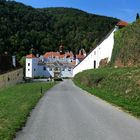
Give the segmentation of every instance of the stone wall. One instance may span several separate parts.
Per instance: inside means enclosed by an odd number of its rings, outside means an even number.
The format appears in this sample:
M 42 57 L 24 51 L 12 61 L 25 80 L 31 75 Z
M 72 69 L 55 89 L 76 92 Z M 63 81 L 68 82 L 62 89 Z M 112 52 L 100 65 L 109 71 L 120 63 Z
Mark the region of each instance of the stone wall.
M 8 86 L 14 85 L 23 81 L 23 68 L 19 68 L 21 69 L 14 70 L 1 75 L 0 76 L 0 89 Z

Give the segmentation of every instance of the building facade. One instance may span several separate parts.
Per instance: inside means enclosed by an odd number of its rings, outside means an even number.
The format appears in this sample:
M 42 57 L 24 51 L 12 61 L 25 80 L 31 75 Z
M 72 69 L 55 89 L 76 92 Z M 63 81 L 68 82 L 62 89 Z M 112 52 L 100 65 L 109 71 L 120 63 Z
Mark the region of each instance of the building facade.
M 129 24 L 123 21 L 120 21 L 115 27 L 112 31 L 110 31 L 107 35 L 101 42 L 102 43 L 98 43 L 100 44 L 88 54 L 87 57 L 85 57 L 75 68 L 74 66 L 73 73 L 73 77 L 78 73 L 84 71 L 84 70 L 93 69 L 99 68 L 100 65 L 103 60 L 104 60 L 108 63 L 111 60 L 112 52 L 114 44 L 114 32 L 121 28 L 122 28 L 128 25 Z
M 61 53 L 61 51 L 59 52 L 48 52 L 43 55 L 42 55 L 39 57 L 36 56 L 32 54 L 26 56 L 26 77 L 29 78 L 46 77 L 46 78 L 63 77 L 61 78 L 72 77 L 73 75 L 73 69 L 77 64 L 78 63 L 82 61 L 86 55 L 85 51 L 80 49 L 79 54 L 76 55 L 76 59 L 72 52 L 69 52 Z M 82 51 L 82 53 L 80 52 Z

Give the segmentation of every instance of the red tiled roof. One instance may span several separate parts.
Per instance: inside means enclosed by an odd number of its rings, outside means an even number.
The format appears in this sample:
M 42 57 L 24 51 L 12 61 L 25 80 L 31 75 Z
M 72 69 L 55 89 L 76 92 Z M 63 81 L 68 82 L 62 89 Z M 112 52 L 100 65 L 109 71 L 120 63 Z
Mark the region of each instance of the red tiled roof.
M 25 57 L 27 58 L 36 58 L 36 56 L 32 54 L 30 54 Z
M 65 58 L 65 54 L 59 54 L 58 57 L 61 58 Z
M 128 23 L 124 21 L 121 21 L 117 23 L 117 26 L 127 26 L 128 24 Z
M 52 58 L 54 57 L 57 58 L 62 58 L 69 57 L 73 57 L 73 54 L 71 53 L 61 54 L 58 52 L 49 52 L 45 53 L 44 57 L 46 58 L 50 58 L 48 57 Z
M 48 52 L 46 53 L 45 53 L 44 57 L 46 58 L 53 57 L 57 55 L 57 52 Z

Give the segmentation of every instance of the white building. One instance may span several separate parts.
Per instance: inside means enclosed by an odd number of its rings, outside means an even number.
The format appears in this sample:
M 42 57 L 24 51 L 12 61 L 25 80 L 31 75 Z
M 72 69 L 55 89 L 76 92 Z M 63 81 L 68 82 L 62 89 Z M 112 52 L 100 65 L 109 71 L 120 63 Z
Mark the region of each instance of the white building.
M 77 56 L 76 54 L 77 59 L 76 60 L 72 52 L 60 53 L 62 52 L 48 52 L 43 55 L 44 56 L 36 57 L 35 55 L 31 54 L 27 55 L 26 58 L 26 77 L 29 78 L 46 77 L 46 78 L 53 77 L 72 77 L 73 75 L 73 69 L 76 65 L 76 63 L 81 61 L 85 56 L 85 53 L 82 53 L 82 55 L 80 50 L 80 52 Z
M 100 66 L 100 62 L 104 59 L 108 60 L 107 61 L 107 63 L 111 60 L 112 52 L 114 44 L 114 32 L 120 28 L 121 28 L 128 25 L 129 24 L 123 21 L 120 21 L 117 25 L 104 39 L 98 46 L 87 55 L 88 56 L 84 58 L 83 61 L 80 62 L 73 70 L 73 76 L 77 75 L 76 74 L 85 70 L 98 68 Z

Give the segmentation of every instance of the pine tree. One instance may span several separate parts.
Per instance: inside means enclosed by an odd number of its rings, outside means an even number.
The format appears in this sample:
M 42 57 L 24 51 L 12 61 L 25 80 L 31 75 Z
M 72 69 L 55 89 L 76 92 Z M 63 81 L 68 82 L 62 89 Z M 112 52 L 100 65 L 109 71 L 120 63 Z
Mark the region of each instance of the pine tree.
M 136 20 L 140 18 L 139 13 L 137 13 L 136 18 Z

